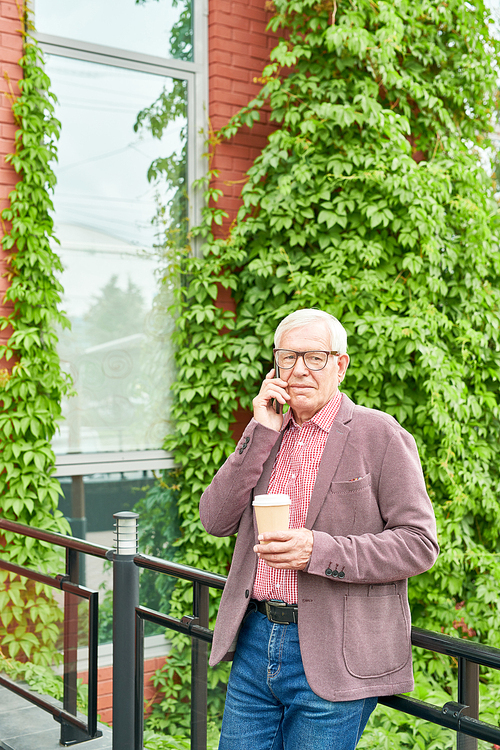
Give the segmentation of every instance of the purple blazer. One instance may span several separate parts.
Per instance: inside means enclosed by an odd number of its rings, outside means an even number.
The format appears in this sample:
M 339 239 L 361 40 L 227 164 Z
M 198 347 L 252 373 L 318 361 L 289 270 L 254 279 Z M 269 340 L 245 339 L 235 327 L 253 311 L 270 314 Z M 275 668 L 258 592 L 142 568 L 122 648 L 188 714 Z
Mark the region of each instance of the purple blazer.
M 314 693 L 333 702 L 412 691 L 413 687 L 410 635 L 410 614 L 407 596 L 407 579 L 431 568 L 438 554 L 435 519 L 426 488 L 414 438 L 390 415 L 356 405 L 344 394 L 324 450 L 304 526 L 314 532 L 313 552 L 306 570 L 298 573 L 298 625 L 301 654 L 307 680 Z M 251 419 L 235 451 L 223 465 L 200 500 L 200 516 L 205 530 L 218 537 L 238 533 L 231 568 L 219 608 L 210 660 L 211 665 L 233 657 L 241 622 L 246 612 L 256 573 L 257 557 L 252 548 L 257 542 L 257 529 L 252 504 L 253 494 L 266 493 L 282 435 Z M 333 577 L 325 572 L 335 568 L 346 576 Z

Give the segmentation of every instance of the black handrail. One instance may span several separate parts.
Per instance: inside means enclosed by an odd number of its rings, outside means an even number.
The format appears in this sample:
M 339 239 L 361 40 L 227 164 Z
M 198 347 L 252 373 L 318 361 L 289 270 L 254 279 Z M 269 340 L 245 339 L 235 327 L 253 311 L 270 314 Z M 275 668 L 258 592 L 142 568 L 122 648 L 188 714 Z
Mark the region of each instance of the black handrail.
M 401 712 L 409 714 L 450 729 L 473 738 L 496 744 L 500 744 L 500 728 L 493 726 L 474 717 L 467 716 L 465 711 L 469 708 L 461 703 L 450 701 L 441 708 L 417 699 L 401 695 L 379 697 L 378 702 Z
M 53 715 L 54 719 L 61 724 L 60 745 L 70 745 L 102 736 L 102 731 L 97 729 L 97 683 L 98 675 L 97 666 L 98 644 L 98 592 L 87 588 L 78 584 L 78 551 L 100 557 L 105 557 L 108 549 L 57 533 L 38 529 L 0 518 L 0 529 L 39 539 L 66 548 L 66 574 L 52 576 L 0 559 L 0 568 L 63 591 L 65 595 L 64 619 L 64 693 L 62 709 L 36 694 L 20 686 L 8 678 L 0 676 L 0 684 Z M 88 709 L 87 724 L 77 717 L 77 675 L 76 670 L 77 632 L 73 631 L 70 623 L 77 618 L 77 606 L 73 597 L 87 598 L 89 605 L 88 617 L 89 627 L 88 690 Z
M 208 643 L 212 643 L 213 637 L 213 631 L 198 624 L 193 616 L 185 616 L 180 620 L 169 615 L 165 615 L 142 606 L 138 606 L 135 611 L 138 618 L 142 620 L 146 620 L 154 624 L 171 629 L 184 635 L 193 636 Z
M 138 566 L 186 580 L 222 590 L 224 588 L 227 578 L 223 576 L 181 564 L 163 560 L 149 555 L 140 554 L 134 557 L 134 561 Z
M 212 641 L 213 633 L 208 627 L 208 600 L 209 588 L 223 589 L 226 581 L 224 576 L 146 555 L 139 554 L 128 559 L 137 566 L 193 582 L 193 613 L 180 619 L 140 606 L 136 606 L 136 674 L 135 695 L 136 717 L 136 748 L 142 748 L 143 696 L 143 621 L 147 620 L 192 637 L 192 720 L 191 747 L 195 750 L 206 750 L 206 697 L 207 673 L 206 644 Z M 380 703 L 456 731 L 460 748 L 473 748 L 476 744 L 467 744 L 470 737 L 500 745 L 500 729 L 479 720 L 477 713 L 478 707 L 479 665 L 500 670 L 500 649 L 414 627 L 411 631 L 412 645 L 456 658 L 458 662 L 458 702 L 451 701 L 440 707 L 406 696 L 398 695 L 379 698 Z M 97 685 L 97 594 L 75 583 L 75 565 L 70 564 L 78 552 L 110 559 L 111 550 L 71 537 L 30 527 L 0 518 L 0 529 L 22 534 L 65 547 L 67 551 L 67 575 L 52 577 L 0 560 L 0 567 L 56 587 L 67 593 L 88 597 L 94 623 L 90 625 L 91 639 L 91 650 L 95 655 L 92 670 Z M 52 712 L 58 711 L 57 721 L 79 727 L 76 711 L 70 713 L 71 719 L 67 719 L 65 710 L 46 707 Z M 89 652 L 89 732 L 91 725 L 91 669 Z M 0 684 L 5 684 L 6 678 L 0 678 Z M 96 704 L 96 688 L 92 700 Z M 16 692 L 24 690 L 16 685 Z
M 470 737 L 500 745 L 500 729 L 479 719 L 477 715 L 479 683 L 478 665 L 500 669 L 500 649 L 420 628 L 411 627 L 411 645 L 456 658 L 459 664 L 458 685 L 458 702 L 451 701 L 441 707 L 402 695 L 380 697 L 379 702 L 399 711 L 422 718 L 428 721 L 456 731 L 460 749 L 476 747 L 475 739 L 468 745 Z M 226 577 L 141 554 L 134 558 L 135 565 L 190 581 L 208 591 L 208 587 L 223 589 Z M 143 621 L 146 620 L 193 637 L 193 642 L 197 639 L 208 643 L 212 642 L 213 632 L 190 615 L 180 619 L 140 606 L 136 610 L 138 641 L 143 633 Z M 206 750 L 206 743 L 198 739 L 204 735 L 197 728 L 192 714 L 191 750 Z M 142 667 L 138 657 L 137 668 L 136 705 L 139 712 L 142 701 L 139 697 L 142 683 Z M 207 681 L 207 663 L 198 667 L 196 685 Z M 136 738 L 142 737 L 140 728 Z M 141 725 L 141 719 L 138 712 L 137 719 Z M 193 730 L 197 732 L 193 743 Z M 136 748 L 143 747 L 137 743 Z
M 417 647 L 457 658 L 464 658 L 477 664 L 495 669 L 500 669 L 500 649 L 481 644 L 476 642 L 454 637 L 444 634 L 415 627 L 412 627 L 412 644 Z
M 0 518 L 0 529 L 17 533 L 63 547 L 87 554 L 103 558 L 110 552 L 109 548 L 87 542 L 83 540 L 55 532 L 51 532 L 15 522 L 6 519 Z
M 30 702 L 34 703 L 47 712 L 52 714 L 55 720 L 61 723 L 64 721 L 81 731 L 86 732 L 87 727 L 85 723 L 69 712 L 56 706 L 49 701 L 40 696 L 34 696 L 31 692 L 14 681 L 0 674 L 0 684 Z M 33 698 L 36 697 L 36 702 Z

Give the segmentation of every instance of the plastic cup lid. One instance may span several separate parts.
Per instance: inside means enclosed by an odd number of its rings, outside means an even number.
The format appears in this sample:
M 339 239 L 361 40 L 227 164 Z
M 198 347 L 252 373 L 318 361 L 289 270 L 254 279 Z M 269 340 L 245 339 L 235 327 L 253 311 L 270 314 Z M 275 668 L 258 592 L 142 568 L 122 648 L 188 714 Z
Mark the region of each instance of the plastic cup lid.
M 263 506 L 290 505 L 291 501 L 289 496 L 285 494 L 266 494 L 264 495 L 258 495 L 254 497 L 253 505 Z

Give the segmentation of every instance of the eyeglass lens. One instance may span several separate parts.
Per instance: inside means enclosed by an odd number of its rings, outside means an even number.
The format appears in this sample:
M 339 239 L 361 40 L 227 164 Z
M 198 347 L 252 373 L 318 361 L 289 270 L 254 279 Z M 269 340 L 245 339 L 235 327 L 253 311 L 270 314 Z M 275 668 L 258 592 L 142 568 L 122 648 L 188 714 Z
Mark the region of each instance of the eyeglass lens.
M 321 351 L 310 351 L 303 353 L 299 353 L 289 350 L 280 350 L 275 353 L 276 360 L 278 367 L 285 370 L 293 368 L 299 356 L 303 357 L 306 367 L 312 370 L 319 370 L 324 368 L 327 362 L 328 354 Z

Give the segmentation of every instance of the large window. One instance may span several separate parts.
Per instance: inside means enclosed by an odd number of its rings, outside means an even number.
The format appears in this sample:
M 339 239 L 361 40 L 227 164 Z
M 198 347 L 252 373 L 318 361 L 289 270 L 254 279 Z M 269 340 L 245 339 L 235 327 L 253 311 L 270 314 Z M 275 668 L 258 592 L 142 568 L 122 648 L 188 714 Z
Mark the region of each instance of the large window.
M 56 235 L 61 243 L 58 249 L 64 269 L 61 279 L 64 290 L 63 305 L 72 327 L 59 333 L 61 363 L 73 376 L 75 395 L 63 402 L 64 421 L 54 443 L 60 476 L 77 479 L 79 503 L 71 515 L 83 518 L 82 479 L 98 475 L 115 483 L 135 470 L 151 477 L 151 470 L 173 465 L 170 457 L 160 448 L 169 429 L 169 391 L 174 375 L 171 335 L 174 322 L 168 312 L 173 290 L 168 278 L 166 239 L 185 235 L 187 219 L 198 221 L 198 196 L 189 193 L 189 187 L 202 172 L 203 134 L 207 97 L 206 30 L 207 0 L 35 0 L 35 26 L 46 57 L 46 69 L 58 101 L 56 114 L 61 123 L 54 198 Z
M 160 156 L 167 158 L 180 153 L 185 145 L 186 121 L 182 114 L 168 124 L 159 140 L 147 129 L 134 132 L 137 115 L 163 94 L 173 91 L 173 79 L 79 60 L 50 56 L 46 68 L 60 102 L 57 111 L 63 124 L 59 146 L 58 183 L 55 195 L 56 231 L 61 244 L 59 252 L 64 268 L 63 283 L 64 289 L 63 306 L 71 322 L 71 330 L 60 332 L 60 357 L 72 375 L 76 394 L 64 404 L 65 420 L 55 444 L 57 453 L 143 450 L 160 447 L 168 429 L 169 387 L 173 377 L 169 285 L 164 283 L 166 269 L 160 230 L 154 219 L 158 204 L 167 207 L 174 197 L 161 180 L 150 183 L 147 178 L 148 166 Z M 181 172 L 179 190 L 187 181 Z

